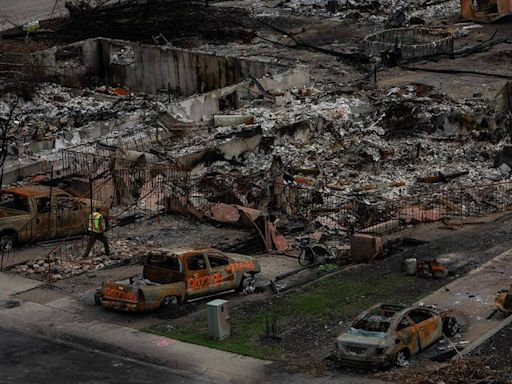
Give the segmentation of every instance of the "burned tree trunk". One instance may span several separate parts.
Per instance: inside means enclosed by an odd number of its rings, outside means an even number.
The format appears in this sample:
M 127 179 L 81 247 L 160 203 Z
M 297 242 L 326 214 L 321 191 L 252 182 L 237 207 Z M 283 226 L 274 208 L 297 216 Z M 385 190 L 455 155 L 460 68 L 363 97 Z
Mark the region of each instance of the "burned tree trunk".
M 10 140 L 9 133 L 10 128 L 13 116 L 19 100 L 19 97 L 11 106 L 9 111 L 6 117 L 0 117 L 0 167 L 2 170 L 1 175 L 3 175 L 3 168 L 7 155 L 9 140 Z M 0 186 L 2 181 L 0 176 Z

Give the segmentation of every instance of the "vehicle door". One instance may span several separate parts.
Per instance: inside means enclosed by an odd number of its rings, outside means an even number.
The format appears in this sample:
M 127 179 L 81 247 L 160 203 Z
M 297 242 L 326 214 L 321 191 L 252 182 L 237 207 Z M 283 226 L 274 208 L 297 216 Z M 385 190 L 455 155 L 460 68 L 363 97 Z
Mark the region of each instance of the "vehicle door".
M 413 355 L 417 353 L 420 349 L 417 330 L 413 321 L 405 314 L 399 321 L 396 329 L 395 342 L 395 353 L 405 348 L 409 350 L 410 354 Z
M 408 314 L 411 319 L 414 323 L 416 329 L 418 333 L 419 341 L 421 349 L 424 349 L 439 339 L 442 335 L 442 321 L 440 317 L 432 311 L 420 309 L 412 309 Z
M 24 242 L 32 240 L 32 227 L 35 222 L 35 215 L 36 209 L 32 207 L 31 200 L 21 196 L 8 193 L 0 193 L 0 209 L 5 209 L 5 215 L 1 215 L 13 223 L 13 227 L 18 229 L 17 234 L 18 240 Z M 15 210 L 15 215 L 10 211 Z
M 229 260 L 226 256 L 219 252 L 213 252 L 209 251 L 206 255 L 210 269 L 210 293 L 215 293 L 233 289 L 236 288 L 235 272 L 230 266 Z
M 32 202 L 37 212 L 31 223 L 26 228 L 31 231 L 31 239 L 40 241 L 41 240 L 51 239 L 55 238 L 56 232 L 56 219 L 55 208 L 49 196 L 42 196 L 40 197 L 33 197 Z
M 188 297 L 193 297 L 205 295 L 209 293 L 210 274 L 205 255 L 203 254 L 193 254 L 186 257 L 187 276 L 186 283 Z
M 84 216 L 85 206 L 72 197 L 66 194 L 58 194 L 56 197 L 56 218 L 57 222 L 56 235 L 59 237 L 65 237 L 85 232 L 86 219 Z

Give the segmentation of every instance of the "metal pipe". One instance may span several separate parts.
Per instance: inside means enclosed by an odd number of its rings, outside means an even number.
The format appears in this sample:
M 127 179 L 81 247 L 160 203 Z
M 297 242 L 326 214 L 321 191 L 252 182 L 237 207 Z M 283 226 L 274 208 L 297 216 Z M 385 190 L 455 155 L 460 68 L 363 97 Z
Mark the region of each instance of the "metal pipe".
M 324 263 L 322 262 L 317 262 L 312 264 L 293 270 L 277 276 L 274 279 L 274 281 L 279 281 L 293 275 L 298 273 L 304 270 L 314 268 Z

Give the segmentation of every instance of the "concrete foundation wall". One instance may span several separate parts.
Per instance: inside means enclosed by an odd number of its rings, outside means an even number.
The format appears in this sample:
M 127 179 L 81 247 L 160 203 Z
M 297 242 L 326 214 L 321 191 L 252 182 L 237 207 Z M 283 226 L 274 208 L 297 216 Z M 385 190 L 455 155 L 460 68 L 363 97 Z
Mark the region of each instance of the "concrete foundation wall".
M 154 93 L 159 90 L 166 90 L 170 89 L 173 94 L 184 96 L 205 92 L 237 83 L 245 79 L 250 75 L 261 78 L 265 73 L 267 67 L 264 63 L 239 59 L 231 57 L 224 57 L 193 52 L 175 48 L 155 46 L 102 39 L 105 66 L 108 70 L 112 82 L 134 91 L 141 91 L 149 93 Z M 126 49 L 128 47 L 133 50 L 133 62 L 117 64 L 113 59 L 116 50 Z
M 77 87 L 89 85 L 94 78 L 103 78 L 103 63 L 101 49 L 101 41 L 98 39 L 88 39 L 83 41 L 56 48 L 35 53 L 33 57 L 36 76 L 42 80 L 48 80 L 56 82 L 66 86 Z
M 257 94 L 259 90 L 249 81 L 244 81 L 235 85 L 222 88 L 208 93 L 195 96 L 179 102 L 171 103 L 168 108 L 170 114 L 196 122 L 211 120 L 212 116 L 221 112 L 219 101 L 223 98 L 235 94 L 239 99 L 253 92 Z M 309 73 L 303 69 L 295 69 L 276 75 L 258 79 L 263 88 L 268 92 L 275 93 L 282 93 L 295 88 L 299 88 L 307 85 L 310 81 Z
M 207 54 L 170 47 L 154 46 L 119 40 L 95 38 L 40 52 L 34 55 L 34 61 L 39 75 L 67 86 L 81 86 L 99 81 L 107 84 L 126 88 L 131 91 L 151 93 L 170 90 L 173 95 L 184 96 L 206 92 L 238 83 L 252 76 L 259 78 L 264 76 L 267 69 L 267 64 L 260 62 Z

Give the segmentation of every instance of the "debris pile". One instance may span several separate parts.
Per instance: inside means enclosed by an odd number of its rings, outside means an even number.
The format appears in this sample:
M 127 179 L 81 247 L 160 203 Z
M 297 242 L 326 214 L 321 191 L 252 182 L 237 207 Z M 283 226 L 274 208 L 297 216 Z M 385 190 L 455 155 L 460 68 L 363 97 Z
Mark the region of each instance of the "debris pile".
M 510 376 L 507 376 L 504 371 L 498 371 L 491 368 L 485 359 L 479 358 L 471 358 L 465 357 L 465 358 L 452 361 L 446 366 L 435 370 L 428 370 L 418 369 L 413 367 L 376 374 L 381 379 L 390 381 L 401 384 L 505 384 L 510 382 Z
M 493 159 L 497 148 L 506 137 L 508 119 L 503 119 L 498 111 L 494 110 L 491 102 L 480 99 L 454 100 L 423 85 L 413 84 L 405 87 L 393 87 L 383 94 L 375 92 L 357 95 L 327 95 L 323 89 L 299 88 L 275 97 L 275 102 L 258 106 L 258 99 L 233 112 L 254 117 L 255 124 L 215 128 L 210 133 L 206 130 L 192 132 L 177 143 L 165 146 L 162 150 L 179 161 L 184 158 L 194 158 L 192 176 L 199 177 L 219 174 L 230 175 L 256 175 L 266 173 L 275 158 L 279 157 L 294 184 L 305 185 L 320 191 L 350 196 L 361 194 L 373 202 L 397 198 L 404 195 L 443 190 L 507 180 L 511 174 L 504 169 L 494 168 Z M 435 171 L 446 175 L 459 174 L 464 177 L 452 177 L 443 184 L 428 185 L 416 182 Z M 254 138 L 252 146 L 246 145 L 239 151 L 231 150 L 238 141 Z
M 367 20 L 377 22 L 387 21 L 389 16 L 397 12 L 407 12 L 415 18 L 417 13 L 425 17 L 425 14 L 430 15 L 441 12 L 445 13 L 450 13 L 456 10 L 459 2 L 451 0 L 369 0 L 307 0 L 291 1 L 286 1 L 265 1 L 251 1 L 247 6 L 252 6 L 254 12 L 269 11 L 268 8 L 274 9 L 275 15 L 280 11 L 286 11 L 306 16 L 315 16 L 349 18 L 360 20 Z
M 102 135 L 118 132 L 125 135 L 127 130 L 139 129 L 156 124 L 155 120 L 159 113 L 165 110 L 162 102 L 158 101 L 158 97 L 145 95 L 124 95 L 116 89 L 110 90 L 105 87 L 94 89 L 73 89 L 50 83 L 37 86 L 29 100 L 19 99 L 17 103 L 17 111 L 10 134 L 12 138 L 8 150 L 12 156 L 33 156 L 45 151 L 55 151 Z M 0 116 L 5 115 L 16 98 L 15 94 L 8 94 L 0 99 Z
M 112 252 L 110 256 L 105 255 L 102 247 L 97 244 L 89 256 L 84 258 L 82 257 L 83 249 L 75 244 L 64 245 L 68 248 L 68 255 L 54 255 L 26 262 L 15 267 L 15 272 L 36 279 L 40 279 L 45 276 L 50 272 L 52 281 L 54 281 L 88 272 L 109 268 L 125 264 L 135 264 L 140 262 L 151 248 L 155 246 L 155 241 L 148 241 L 144 244 L 135 241 L 127 240 L 115 240 L 111 242 Z M 61 249 L 60 252 L 64 252 L 67 250 Z

